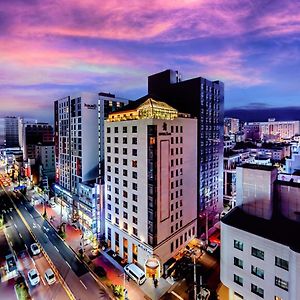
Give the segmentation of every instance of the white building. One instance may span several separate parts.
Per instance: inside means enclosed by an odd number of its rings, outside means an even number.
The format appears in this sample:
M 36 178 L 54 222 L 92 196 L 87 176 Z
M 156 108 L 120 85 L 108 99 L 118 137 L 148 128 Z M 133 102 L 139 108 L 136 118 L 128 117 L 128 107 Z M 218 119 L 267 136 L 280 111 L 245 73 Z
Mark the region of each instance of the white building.
M 54 143 L 52 142 L 53 143 L 43 144 L 39 144 L 35 146 L 35 150 L 36 154 L 35 153 L 36 160 L 42 167 L 43 175 L 47 176 L 50 180 L 55 178 L 55 158 Z
M 300 183 L 277 181 L 277 169 L 269 166 L 258 166 L 247 164 L 237 168 L 237 207 L 225 216 L 221 222 L 221 282 L 230 289 L 230 299 L 260 299 L 289 300 L 300 299 L 300 242 L 297 238 L 300 228 L 299 216 L 300 206 L 299 200 L 300 192 Z
M 165 103 L 156 101 L 150 98 L 147 100 L 143 99 L 132 103 L 123 110 L 110 114 L 105 126 L 106 137 L 105 142 L 105 204 L 106 208 L 105 225 L 105 232 L 108 243 L 112 250 L 129 262 L 134 262 L 144 268 L 148 277 L 161 276 L 163 264 L 180 250 L 194 237 L 196 232 L 197 200 L 197 119 L 192 119 L 185 115 L 181 115 L 174 109 Z M 147 268 L 147 263 L 151 260 L 152 268 Z M 156 264 L 153 269 L 153 258 L 155 258 Z
M 80 97 L 72 98 L 69 96 L 54 102 L 55 112 L 55 145 L 56 167 L 56 182 L 59 188 L 56 186 L 59 191 L 65 195 L 64 200 L 66 201 L 66 205 L 69 209 L 69 213 L 74 213 L 78 208 L 76 199 L 69 195 L 78 195 L 78 187 L 79 183 L 95 179 L 99 176 L 98 133 L 98 112 L 97 108 L 98 96 L 86 93 L 81 95 Z

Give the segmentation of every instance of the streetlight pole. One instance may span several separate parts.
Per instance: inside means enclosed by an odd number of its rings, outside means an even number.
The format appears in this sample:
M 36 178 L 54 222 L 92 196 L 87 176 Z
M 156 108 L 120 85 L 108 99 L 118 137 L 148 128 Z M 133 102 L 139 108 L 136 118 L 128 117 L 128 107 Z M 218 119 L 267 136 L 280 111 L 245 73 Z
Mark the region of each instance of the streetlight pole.
M 196 255 L 194 252 L 193 258 L 193 262 L 194 278 L 194 300 L 197 300 L 197 288 L 196 279 L 197 281 L 196 276 Z

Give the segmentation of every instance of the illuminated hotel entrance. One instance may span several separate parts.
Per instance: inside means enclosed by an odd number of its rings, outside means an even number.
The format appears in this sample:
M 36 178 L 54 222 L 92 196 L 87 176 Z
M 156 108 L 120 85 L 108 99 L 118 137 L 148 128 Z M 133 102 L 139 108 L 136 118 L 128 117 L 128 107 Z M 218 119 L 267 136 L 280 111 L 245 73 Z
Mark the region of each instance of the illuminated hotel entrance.
M 160 263 L 158 258 L 154 257 L 149 257 L 151 258 L 148 258 L 145 264 L 145 273 L 147 278 L 160 278 Z

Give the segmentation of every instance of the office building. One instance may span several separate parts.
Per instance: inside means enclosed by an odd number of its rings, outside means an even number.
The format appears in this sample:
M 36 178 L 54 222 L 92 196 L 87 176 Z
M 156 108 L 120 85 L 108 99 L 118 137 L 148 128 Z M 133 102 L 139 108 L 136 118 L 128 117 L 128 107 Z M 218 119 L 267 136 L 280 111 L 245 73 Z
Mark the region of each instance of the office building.
M 38 123 L 36 119 L 33 119 L 20 117 L 18 120 L 18 127 L 19 143 L 20 147 L 24 148 L 25 138 L 25 129 L 26 125 L 33 125 Z
M 72 195 L 78 195 L 79 187 L 79 183 L 95 179 L 99 177 L 98 167 L 99 163 L 98 146 L 98 133 L 97 96 L 92 94 L 83 94 L 79 97 L 72 97 L 68 96 L 54 102 L 55 130 L 55 148 L 56 170 L 56 183 L 55 188 L 65 201 L 66 206 L 69 208 L 69 213 L 76 214 L 78 209 L 78 198 Z
M 25 162 L 28 158 L 31 159 L 35 159 L 36 149 L 35 149 L 37 144 L 53 143 L 54 139 L 54 135 L 53 130 L 53 126 L 47 123 L 22 123 L 24 135 L 22 139 L 23 144 L 22 145 L 24 160 Z
M 18 124 L 19 123 L 18 118 L 18 117 L 15 117 L 9 116 L 4 118 L 5 132 L 5 146 L 6 148 L 10 148 L 19 147 L 19 135 Z
M 52 141 L 53 142 L 43 143 L 38 143 L 35 147 L 35 156 L 36 164 L 40 166 L 41 168 L 42 174 L 41 179 L 44 175 L 45 176 L 50 180 L 54 180 L 55 176 L 55 159 L 54 142 Z
M 151 278 L 153 274 L 157 277 L 164 273 L 165 263 L 181 249 L 185 247 L 196 234 L 197 210 L 197 119 L 190 118 L 188 114 L 182 114 L 164 102 L 154 99 L 147 95 L 117 111 L 110 114 L 105 124 L 105 208 L 106 212 L 105 221 L 105 232 L 109 247 L 120 256 L 128 261 L 137 263 L 141 268 L 145 268 L 146 276 Z
M 3 148 L 5 148 L 5 123 L 4 118 L 0 118 L 0 149 Z
M 295 182 L 290 182 L 277 180 L 277 168 L 270 166 L 261 166 L 246 164 L 237 168 L 237 207 L 227 214 L 221 221 L 221 282 L 229 288 L 229 299 L 255 299 L 293 300 L 300 298 L 300 279 L 299 275 L 300 269 L 300 244 L 297 238 L 300 228 L 299 210 L 300 184 Z
M 197 132 L 197 145 L 198 149 L 197 166 L 198 182 L 197 180 L 198 202 L 198 214 L 199 218 L 198 229 L 198 233 L 205 232 L 206 219 L 208 215 L 210 225 L 218 221 L 218 214 L 223 208 L 223 142 L 224 120 L 224 84 L 219 81 L 210 81 L 204 78 L 200 77 L 187 80 L 182 80 L 181 76 L 177 71 L 167 70 L 148 77 L 148 93 L 156 97 L 164 99 L 167 103 L 181 112 L 188 113 L 193 117 L 196 117 L 198 121 Z

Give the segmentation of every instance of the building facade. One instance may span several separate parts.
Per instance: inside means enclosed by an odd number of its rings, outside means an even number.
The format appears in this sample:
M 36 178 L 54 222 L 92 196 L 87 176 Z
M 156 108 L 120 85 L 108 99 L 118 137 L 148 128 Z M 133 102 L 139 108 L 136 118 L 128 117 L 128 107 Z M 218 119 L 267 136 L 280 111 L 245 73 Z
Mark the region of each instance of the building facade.
M 43 144 L 39 143 L 40 144 L 35 145 L 35 155 L 36 163 L 42 167 L 42 175 L 47 177 L 50 181 L 54 180 L 55 176 L 55 159 L 54 142 L 44 143 Z
M 300 271 L 300 243 L 296 237 L 300 229 L 299 207 L 300 183 L 281 181 L 277 180 L 277 168 L 269 166 L 257 166 L 247 164 L 237 168 L 237 207 L 227 214 L 221 221 L 221 282 L 230 289 L 230 299 L 258 299 L 291 300 L 300 298 L 300 279 L 298 275 Z
M 105 124 L 105 170 L 105 232 L 108 243 L 112 250 L 128 262 L 134 262 L 145 269 L 146 275 L 159 277 L 163 272 L 164 263 L 174 255 L 190 241 L 196 235 L 197 213 L 197 150 L 197 120 L 177 113 L 179 112 L 165 103 L 147 98 L 128 105 L 123 110 L 111 113 Z M 150 260 L 152 268 L 147 267 Z M 155 267 L 152 266 L 155 259 Z
M 8 148 L 19 147 L 19 129 L 18 131 L 19 118 L 17 117 L 13 117 L 9 116 L 4 118 L 5 128 L 5 147 Z
M 236 134 L 237 133 L 240 131 L 239 119 L 234 118 L 230 118 L 226 117 L 228 118 L 224 118 L 224 135 Z
M 55 125 L 55 147 L 56 169 L 56 183 L 59 187 L 58 192 L 65 195 L 66 204 L 72 214 L 78 210 L 77 202 L 78 198 L 71 195 L 78 195 L 79 189 L 79 183 L 95 179 L 99 177 L 98 167 L 99 163 L 98 148 L 98 130 L 97 95 L 87 94 L 83 94 L 79 97 L 66 97 L 59 100 L 55 101 L 54 105 Z
M 197 128 L 197 146 L 198 148 L 197 167 L 198 214 L 199 219 L 198 226 L 198 233 L 205 231 L 205 227 L 207 215 L 209 216 L 209 225 L 218 221 L 218 214 L 223 208 L 223 158 L 224 106 L 224 84 L 219 81 L 210 81 L 204 78 L 200 77 L 187 80 L 182 80 L 178 71 L 167 70 L 148 77 L 148 93 L 161 98 L 180 112 L 189 113 L 192 117 L 196 117 L 198 121 Z

